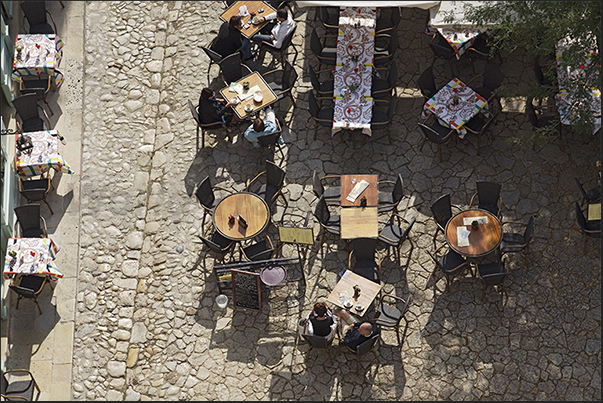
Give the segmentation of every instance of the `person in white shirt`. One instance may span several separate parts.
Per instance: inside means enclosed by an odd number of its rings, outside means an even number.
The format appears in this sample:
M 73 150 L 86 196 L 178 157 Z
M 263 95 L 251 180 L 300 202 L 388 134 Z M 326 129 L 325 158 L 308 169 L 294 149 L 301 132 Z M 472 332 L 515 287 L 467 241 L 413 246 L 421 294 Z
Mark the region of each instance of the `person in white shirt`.
M 260 23 L 266 21 L 277 20 L 278 22 L 274 24 L 269 24 L 260 31 L 261 33 L 255 35 L 251 38 L 255 42 L 260 42 L 264 41 L 280 49 L 286 36 L 295 28 L 296 24 L 291 15 L 285 9 L 281 8 L 274 13 L 269 14 L 264 17 L 259 17 Z

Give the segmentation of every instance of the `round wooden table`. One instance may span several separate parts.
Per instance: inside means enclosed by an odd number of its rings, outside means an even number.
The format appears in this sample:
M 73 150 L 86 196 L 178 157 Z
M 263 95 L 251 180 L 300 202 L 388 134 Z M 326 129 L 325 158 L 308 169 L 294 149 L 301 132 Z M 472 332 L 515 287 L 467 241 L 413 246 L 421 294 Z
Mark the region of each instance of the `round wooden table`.
M 246 192 L 240 192 L 225 197 L 216 207 L 213 216 L 213 220 L 215 227 L 219 233 L 230 240 L 241 241 L 250 239 L 264 230 L 268 226 L 270 212 L 268 204 L 260 197 L 254 193 Z M 240 216 L 247 222 L 247 228 L 244 228 L 239 221 L 238 216 Z M 230 224 L 228 219 L 231 215 L 235 217 L 234 223 Z
M 448 222 L 445 229 L 446 241 L 453 250 L 466 257 L 479 257 L 487 255 L 496 249 L 500 244 L 502 240 L 502 224 L 498 217 L 488 211 L 481 209 L 469 209 L 461 212 L 453 216 Z M 458 246 L 457 227 L 464 227 L 471 232 L 468 238 L 469 242 L 469 246 Z M 479 224 L 477 229 L 473 229 L 471 225 L 464 225 L 464 218 L 470 219 L 474 217 L 487 217 L 487 224 Z

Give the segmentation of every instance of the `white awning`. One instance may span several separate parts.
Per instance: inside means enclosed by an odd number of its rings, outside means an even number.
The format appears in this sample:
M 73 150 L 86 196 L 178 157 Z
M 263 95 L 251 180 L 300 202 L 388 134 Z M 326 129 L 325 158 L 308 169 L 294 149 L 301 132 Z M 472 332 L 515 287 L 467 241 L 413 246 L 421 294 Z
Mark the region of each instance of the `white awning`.
M 300 7 L 328 6 L 347 7 L 414 7 L 424 9 L 429 9 L 440 4 L 440 1 L 344 1 L 329 0 L 325 1 L 296 1 L 296 5 Z
M 475 29 L 475 24 L 467 20 L 466 21 L 464 9 L 466 4 L 477 7 L 486 2 L 482 1 L 441 1 L 440 4 L 430 9 L 430 26 L 434 28 L 470 27 Z M 453 22 L 447 22 L 451 15 L 453 18 Z M 487 27 L 490 24 L 486 24 Z

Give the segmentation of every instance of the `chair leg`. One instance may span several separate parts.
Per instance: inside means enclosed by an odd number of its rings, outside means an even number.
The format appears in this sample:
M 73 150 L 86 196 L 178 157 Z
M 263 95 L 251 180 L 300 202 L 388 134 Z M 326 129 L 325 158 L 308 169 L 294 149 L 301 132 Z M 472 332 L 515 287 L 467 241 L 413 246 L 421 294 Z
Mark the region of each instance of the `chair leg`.
M 386 129 L 389 141 L 389 144 L 392 144 L 392 140 L 390 132 L 389 126 L 387 126 Z
M 333 365 L 333 361 L 332 360 L 331 355 L 328 348 L 326 349 L 325 350 L 329 358 L 331 365 Z
M 319 124 L 315 123 L 314 139 L 315 141 L 317 138 L 317 133 L 318 125 Z
M 482 295 L 481 299 L 482 303 L 484 300 L 485 294 L 487 287 L 488 286 L 484 286 L 482 291 Z
M 40 313 L 41 315 L 42 313 L 42 311 L 40 306 L 37 300 L 37 297 L 34 301 L 36 304 Z
M 44 202 L 48 207 L 51 213 L 52 215 L 53 213 L 53 211 L 51 207 L 47 201 L 45 197 L 43 200 Z
M 439 159 L 440 163 L 442 163 L 442 154 L 441 145 L 438 145 Z
M 401 342 L 400 338 L 399 329 L 399 323 L 396 327 L 396 331 L 398 343 L 399 346 Z
M 16 303 L 16 309 L 18 310 L 19 303 L 22 297 L 19 295 Z
M 51 114 L 51 115 L 55 115 L 54 114 L 49 104 L 45 98 L 43 100 L 44 102 L 47 106 Z

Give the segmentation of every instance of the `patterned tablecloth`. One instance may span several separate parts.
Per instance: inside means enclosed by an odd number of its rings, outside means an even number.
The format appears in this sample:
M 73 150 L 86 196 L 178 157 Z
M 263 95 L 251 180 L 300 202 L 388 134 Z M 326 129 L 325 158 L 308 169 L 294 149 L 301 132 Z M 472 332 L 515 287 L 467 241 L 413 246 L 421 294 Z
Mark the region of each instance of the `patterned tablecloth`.
M 363 7 L 359 8 L 346 7 L 341 9 L 339 20 L 339 30 L 337 44 L 337 59 L 334 74 L 334 114 L 332 136 L 343 129 L 361 129 L 364 134 L 371 135 L 371 127 L 372 109 L 374 102 L 371 95 L 373 58 L 374 54 L 374 39 L 376 20 L 376 8 Z
M 13 71 L 12 76 L 13 80 L 20 81 L 22 76 L 39 76 L 44 72 L 54 77 L 56 89 L 60 87 L 63 81 L 64 76 L 58 69 L 62 56 L 63 41 L 56 34 L 18 34 L 15 43 L 15 54 L 13 64 Z
M 594 128 L 593 133 L 597 132 L 601 127 L 601 92 L 599 88 L 590 88 L 591 98 L 587 100 L 575 100 L 565 87 L 567 82 L 584 73 L 582 69 L 571 71 L 569 67 L 563 65 L 563 49 L 567 46 L 564 40 L 561 40 L 556 48 L 556 57 L 559 92 L 557 96 L 557 103 L 562 124 L 571 125 L 571 117 L 573 113 L 572 106 L 576 106 L 584 102 L 588 102 L 591 110 L 594 116 Z M 590 63 L 593 58 L 598 61 L 599 55 L 596 53 L 590 55 L 586 62 Z
M 58 152 L 59 133 L 57 130 L 47 131 L 30 132 L 24 133 L 32 138 L 33 148 L 30 153 L 22 153 L 17 150 L 16 157 L 16 165 L 17 175 L 23 177 L 40 175 L 52 168 L 58 171 L 62 171 L 70 174 L 74 173 L 69 165 Z
M 466 52 L 467 49 L 471 47 L 476 37 L 487 30 L 486 28 L 481 29 L 469 28 L 461 28 L 457 29 L 447 28 L 437 28 L 437 31 L 444 37 L 454 50 L 456 54 L 456 58 L 460 59 L 461 55 Z
M 459 137 L 463 138 L 466 133 L 464 126 L 466 122 L 478 113 L 484 110 L 487 106 L 487 101 L 481 96 L 458 79 L 454 78 L 425 103 L 422 115 L 424 119 L 428 117 L 429 112 L 434 113 L 442 125 L 449 127 L 455 130 L 459 133 Z
M 9 238 L 7 246 L 4 269 L 4 278 L 7 279 L 16 274 L 29 274 L 49 275 L 53 281 L 63 277 L 63 275 L 54 264 L 54 260 L 60 248 L 49 238 Z

